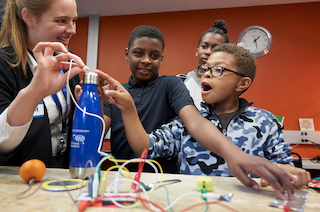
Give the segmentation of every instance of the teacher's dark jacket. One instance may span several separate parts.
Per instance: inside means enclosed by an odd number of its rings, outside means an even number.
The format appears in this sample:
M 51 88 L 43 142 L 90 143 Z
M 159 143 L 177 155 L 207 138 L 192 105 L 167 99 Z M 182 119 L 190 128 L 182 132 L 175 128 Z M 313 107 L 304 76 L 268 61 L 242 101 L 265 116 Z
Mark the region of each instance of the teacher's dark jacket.
M 44 105 L 44 116 L 42 117 L 34 118 L 26 135 L 19 146 L 14 151 L 7 155 L 0 155 L 0 165 L 8 165 L 19 166 L 24 162 L 30 159 L 40 159 L 45 163 L 47 167 L 54 167 L 52 163 L 52 157 L 51 134 L 47 110 Z M 27 76 L 24 76 L 21 65 L 12 68 L 9 63 L 14 63 L 16 55 L 12 46 L 8 46 L 0 50 L 0 114 L 5 110 L 16 97 L 20 90 L 28 86 L 32 79 L 33 75 L 28 64 L 27 65 Z M 63 167 L 67 168 L 69 163 L 70 143 L 71 128 L 73 111 L 74 111 L 74 105 L 72 105 L 68 126 L 67 152 L 62 156 L 63 158 Z M 69 81 L 70 83 L 71 91 L 74 91 L 74 86 L 80 82 L 79 76 L 77 75 Z

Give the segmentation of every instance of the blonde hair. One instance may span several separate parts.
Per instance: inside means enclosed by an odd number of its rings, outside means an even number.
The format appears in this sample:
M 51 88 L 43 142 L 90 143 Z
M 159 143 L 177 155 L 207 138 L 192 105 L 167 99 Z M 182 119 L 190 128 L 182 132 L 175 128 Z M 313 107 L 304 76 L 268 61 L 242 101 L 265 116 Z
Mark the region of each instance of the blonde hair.
M 22 17 L 22 9 L 25 8 L 29 10 L 36 18 L 36 19 L 40 19 L 41 15 L 50 8 L 51 5 L 54 0 L 7 0 L 7 4 L 5 10 L 3 21 L 0 33 L 0 47 L 2 48 L 7 46 L 12 45 L 15 51 L 16 55 L 16 59 L 14 63 L 10 63 L 11 67 L 16 67 L 21 64 L 24 75 L 26 76 L 27 54 L 27 47 L 28 41 L 27 26 Z

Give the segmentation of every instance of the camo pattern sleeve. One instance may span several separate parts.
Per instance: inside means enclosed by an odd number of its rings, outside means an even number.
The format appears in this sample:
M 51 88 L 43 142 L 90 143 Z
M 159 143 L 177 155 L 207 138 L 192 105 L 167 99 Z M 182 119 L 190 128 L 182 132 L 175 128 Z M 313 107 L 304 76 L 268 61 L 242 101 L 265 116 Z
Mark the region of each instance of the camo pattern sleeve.
M 175 157 L 179 154 L 181 146 L 181 142 L 183 139 L 186 140 L 190 137 L 188 132 L 182 121 L 181 121 L 178 116 L 165 125 L 164 123 L 161 127 L 154 130 L 149 134 L 150 143 L 149 152 L 149 158 L 166 158 L 169 160 Z
M 235 124 L 233 129 L 240 129 L 241 125 L 248 125 L 242 128 L 242 136 L 236 136 L 235 133 L 228 132 L 228 138 L 230 139 L 240 147 L 247 153 L 253 155 L 264 157 L 273 163 L 289 164 L 293 165 L 292 161 L 293 159 L 290 152 L 292 148 L 288 143 L 284 142 L 283 137 L 283 126 L 279 122 L 277 118 L 271 113 L 267 111 L 260 109 L 252 107 L 248 107 L 246 111 L 245 116 L 240 115 L 237 120 L 238 120 Z M 254 133 L 250 133 L 251 130 Z

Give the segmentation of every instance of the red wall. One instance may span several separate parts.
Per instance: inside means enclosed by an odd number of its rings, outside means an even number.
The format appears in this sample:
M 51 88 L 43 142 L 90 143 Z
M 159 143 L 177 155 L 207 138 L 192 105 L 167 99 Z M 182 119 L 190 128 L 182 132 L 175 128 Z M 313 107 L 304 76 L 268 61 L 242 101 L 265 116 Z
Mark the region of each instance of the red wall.
M 252 25 L 259 25 L 268 29 L 272 34 L 274 41 L 270 53 L 257 59 L 257 74 L 252 86 L 243 96 L 249 101 L 255 101 L 254 106 L 266 109 L 275 114 L 285 116 L 284 126 L 286 130 L 299 130 L 298 118 L 313 118 L 316 130 L 320 131 L 320 82 L 319 78 L 320 64 L 320 2 L 314 3 L 305 3 L 281 5 L 205 10 L 177 12 L 107 17 L 100 17 L 99 49 L 98 56 L 98 68 L 108 73 L 122 83 L 127 82 L 131 73 L 125 60 L 124 55 L 130 33 L 135 26 L 146 24 L 155 26 L 163 32 L 165 41 L 164 61 L 160 70 L 160 75 L 175 75 L 181 73 L 186 73 L 197 66 L 197 61 L 195 57 L 195 52 L 200 35 L 212 26 L 216 19 L 224 19 L 228 26 L 228 33 L 231 43 L 236 43 L 238 35 L 245 27 Z M 88 24 L 88 18 L 80 18 L 78 22 L 78 34 L 70 41 L 70 49 L 84 59 L 86 58 L 86 47 Z M 306 157 L 313 157 L 320 154 L 319 150 L 313 148 L 302 155 Z M 294 149 L 300 152 L 301 145 Z

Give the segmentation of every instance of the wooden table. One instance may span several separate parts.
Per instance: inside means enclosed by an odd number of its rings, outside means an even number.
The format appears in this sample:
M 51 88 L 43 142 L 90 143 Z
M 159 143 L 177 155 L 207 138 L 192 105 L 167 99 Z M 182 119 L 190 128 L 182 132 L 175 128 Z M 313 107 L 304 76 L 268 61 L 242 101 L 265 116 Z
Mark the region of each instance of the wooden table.
M 17 200 L 16 195 L 28 189 L 28 184 L 21 179 L 19 173 L 19 167 L 6 167 L 2 166 L 0 169 L 0 212 L 29 212 L 48 211 L 52 212 L 71 211 L 78 211 L 78 203 L 74 204 L 67 192 L 63 191 L 57 192 L 51 192 L 40 189 L 33 195 L 25 199 Z M 270 187 L 263 188 L 259 191 L 256 191 L 243 185 L 236 178 L 230 177 L 211 177 L 213 181 L 213 193 L 219 194 L 223 195 L 230 192 L 234 194 L 230 202 L 222 201 L 218 202 L 235 210 L 235 211 L 258 212 L 281 212 L 284 210 L 268 206 L 268 203 L 272 201 L 276 195 L 275 191 Z M 181 179 L 182 182 L 165 186 L 168 188 L 170 201 L 171 203 L 180 196 L 186 193 L 192 192 L 197 193 L 196 186 L 198 176 L 170 174 L 164 174 L 163 179 Z M 320 212 L 320 193 L 310 189 L 310 194 L 304 212 L 313 212 Z M 173 206 L 173 210 L 177 212 L 195 204 L 204 202 L 200 196 L 186 196 Z M 166 190 L 163 188 L 159 188 L 150 195 L 150 200 L 164 208 L 168 206 Z M 69 170 L 63 169 L 48 169 L 43 179 L 50 177 L 55 177 L 59 179 L 65 179 L 70 178 Z M 148 211 L 140 204 L 136 209 L 123 209 L 116 207 L 89 207 L 84 211 L 115 211 Z M 142 173 L 141 177 L 141 181 L 145 183 L 153 183 L 155 180 L 155 174 L 151 173 Z M 233 211 L 220 205 L 210 203 L 208 211 Z M 187 211 L 205 211 L 206 205 L 201 205 Z M 116 171 L 108 173 L 108 183 L 111 183 L 114 179 Z M 71 190 L 71 195 L 76 199 L 80 190 Z M 42 183 L 38 182 L 33 185 L 29 193 L 33 191 Z M 87 191 L 87 186 L 81 190 Z

